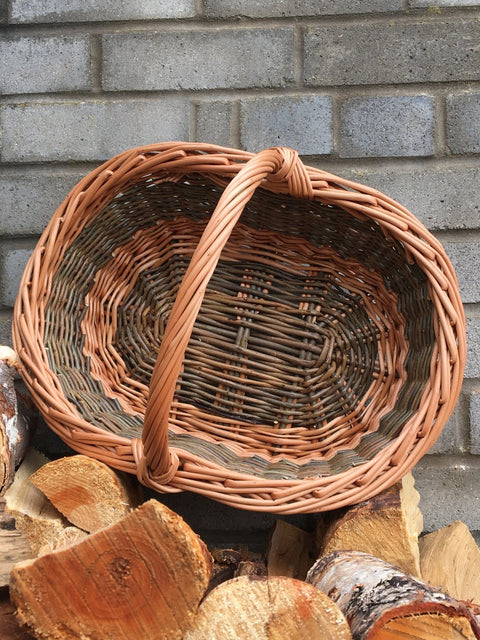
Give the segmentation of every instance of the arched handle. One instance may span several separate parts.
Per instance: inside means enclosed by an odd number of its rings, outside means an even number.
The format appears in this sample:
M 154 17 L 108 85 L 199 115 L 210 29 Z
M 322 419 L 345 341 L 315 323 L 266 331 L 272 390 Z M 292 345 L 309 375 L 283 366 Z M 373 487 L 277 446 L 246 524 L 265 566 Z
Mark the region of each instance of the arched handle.
M 313 198 L 313 188 L 307 172 L 296 151 L 288 148 L 278 147 L 261 151 L 246 163 L 225 189 L 200 239 L 183 279 L 169 317 L 150 383 L 149 397 L 145 414 L 142 441 L 136 440 L 133 446 L 135 459 L 140 467 L 137 471 L 139 477 L 148 476 L 149 484 L 165 485 L 172 479 L 178 467 L 178 457 L 169 450 L 168 441 L 169 414 L 186 349 L 210 279 L 214 272 L 222 251 L 245 207 L 259 185 L 265 181 L 272 191 L 286 193 L 305 199 Z

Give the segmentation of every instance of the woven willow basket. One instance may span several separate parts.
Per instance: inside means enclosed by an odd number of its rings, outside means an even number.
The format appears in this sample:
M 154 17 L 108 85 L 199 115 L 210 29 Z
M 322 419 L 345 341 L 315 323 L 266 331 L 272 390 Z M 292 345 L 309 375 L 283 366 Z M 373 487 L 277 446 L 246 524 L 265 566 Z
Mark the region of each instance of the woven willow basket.
M 75 450 L 101 460 L 115 468 L 136 474 L 141 482 L 161 492 L 194 491 L 236 507 L 282 513 L 312 512 L 336 508 L 366 499 L 400 479 L 432 445 L 452 411 L 460 392 L 465 358 L 465 322 L 455 274 L 442 246 L 409 211 L 379 192 L 303 165 L 295 151 L 281 147 L 255 154 L 204 144 L 176 142 L 137 148 L 118 155 L 80 181 L 57 210 L 26 267 L 14 312 L 14 345 L 22 360 L 24 379 L 50 427 Z

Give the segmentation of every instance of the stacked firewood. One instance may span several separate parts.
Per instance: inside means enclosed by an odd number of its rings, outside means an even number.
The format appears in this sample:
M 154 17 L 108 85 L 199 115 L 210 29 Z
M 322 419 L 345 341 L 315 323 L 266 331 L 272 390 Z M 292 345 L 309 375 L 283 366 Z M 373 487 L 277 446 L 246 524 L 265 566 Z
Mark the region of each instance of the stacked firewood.
M 424 536 L 418 493 L 411 474 L 389 489 L 362 504 L 316 516 L 316 529 L 308 532 L 279 519 L 268 536 L 263 553 L 253 553 L 246 548 L 209 548 L 182 518 L 155 498 L 145 499 L 136 480 L 84 455 L 71 455 L 50 461 L 30 447 L 16 473 L 4 474 L 0 513 L 0 637 L 12 640 L 42 639 L 55 640 L 241 640 L 392 639 L 423 640 L 480 638 L 480 551 L 467 527 L 460 521 Z M 8 415 L 18 417 L 19 409 L 16 405 Z M 4 446 L 8 435 L 3 429 Z

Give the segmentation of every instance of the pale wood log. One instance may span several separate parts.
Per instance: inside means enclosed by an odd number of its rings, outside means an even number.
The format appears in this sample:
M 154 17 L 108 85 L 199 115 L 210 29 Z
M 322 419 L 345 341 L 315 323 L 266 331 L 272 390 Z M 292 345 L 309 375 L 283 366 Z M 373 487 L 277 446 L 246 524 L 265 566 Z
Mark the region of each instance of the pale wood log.
M 6 587 L 9 583 L 10 571 L 14 565 L 21 561 L 33 557 L 32 551 L 27 539 L 16 527 L 14 518 L 11 514 L 5 513 L 5 500 L 2 496 L 0 499 L 0 587 Z M 0 638 L 6 637 L 0 633 Z
M 475 611 L 464 602 L 454 599 L 423 581 L 407 574 L 390 564 L 368 554 L 354 551 L 336 551 L 317 561 L 308 574 L 307 581 L 322 590 L 333 599 L 348 619 L 354 640 L 394 640 L 400 638 L 411 640 L 473 640 L 480 637 L 480 628 Z
M 314 536 L 300 528 L 293 525 L 282 520 L 277 520 L 270 534 L 265 553 L 268 575 L 271 576 L 284 576 L 296 578 L 302 580 L 306 577 L 307 572 L 315 560 L 315 554 L 314 549 L 315 543 Z
M 59 640 L 136 640 L 176 640 L 181 638 L 189 625 L 208 586 L 211 573 L 212 559 L 205 546 L 182 518 L 154 499 L 146 502 L 116 523 L 93 534 L 78 543 L 16 566 L 11 573 L 10 592 L 18 618 L 38 639 Z
M 20 363 L 18 356 L 12 349 L 6 346 L 0 346 L 0 496 L 4 493 L 13 481 L 16 469 L 23 459 L 30 440 L 31 433 L 36 419 L 36 411 L 26 393 L 21 393 L 14 383 Z
M 459 520 L 434 532 L 425 535 L 419 539 L 422 578 L 433 585 L 437 586 L 453 597 L 462 600 L 471 600 L 480 605 L 480 550 L 466 524 Z
M 201 605 L 191 627 L 184 636 L 184 640 L 350 640 L 352 637 L 346 619 L 335 604 L 321 591 L 303 581 L 281 576 L 258 578 L 242 576 L 223 583 L 210 592 Z
M 15 517 L 16 528 L 25 536 L 29 543 L 33 557 L 86 537 L 87 533 L 71 525 L 40 491 L 31 483 L 30 476 L 49 460 L 44 455 L 30 448 L 23 462 L 16 473 L 14 481 L 5 494 L 6 506 L 6 511 Z
M 419 506 L 420 495 L 414 486 L 414 476 L 409 472 L 401 481 L 374 497 L 350 508 L 325 528 L 320 525 L 317 539 L 318 555 L 325 555 L 337 550 L 349 550 L 362 551 L 376 556 L 415 576 L 420 577 L 420 562 L 418 540 L 423 528 L 423 518 Z
M 48 462 L 39 468 L 30 478 L 31 483 L 44 494 L 56 508 L 73 525 L 90 533 L 115 523 L 139 505 L 142 501 L 142 493 L 139 483 L 132 476 L 115 471 L 102 462 L 85 455 L 73 455 Z

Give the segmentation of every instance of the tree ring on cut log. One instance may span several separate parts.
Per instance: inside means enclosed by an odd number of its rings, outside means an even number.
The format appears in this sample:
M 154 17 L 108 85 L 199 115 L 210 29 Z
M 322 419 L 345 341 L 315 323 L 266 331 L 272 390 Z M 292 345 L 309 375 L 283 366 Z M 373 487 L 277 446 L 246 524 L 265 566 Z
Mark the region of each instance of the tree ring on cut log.
M 102 619 L 114 619 L 117 615 L 119 610 L 124 611 L 126 607 L 135 607 L 135 594 L 141 591 L 144 597 L 148 597 L 152 587 L 151 582 L 152 573 L 159 574 L 160 568 L 159 563 L 154 568 L 148 565 L 148 548 L 141 536 L 129 536 L 132 546 L 135 550 L 135 557 L 129 556 L 128 549 L 123 545 L 121 549 L 109 548 L 101 553 L 86 567 L 85 578 L 85 583 L 82 590 L 83 594 L 83 601 L 90 614 Z M 108 596 L 107 601 L 98 593 L 97 588 L 103 591 L 107 588 Z M 143 559 L 142 563 L 138 561 L 138 555 Z M 158 580 L 162 580 L 162 576 L 159 576 Z

